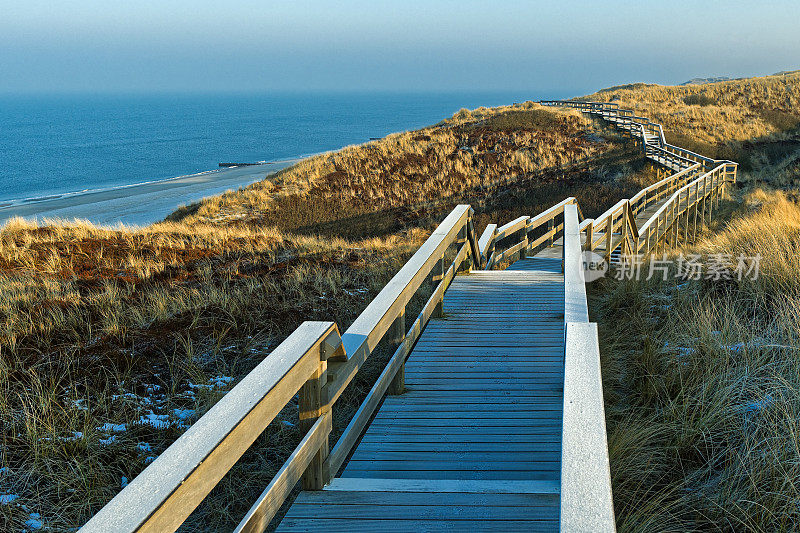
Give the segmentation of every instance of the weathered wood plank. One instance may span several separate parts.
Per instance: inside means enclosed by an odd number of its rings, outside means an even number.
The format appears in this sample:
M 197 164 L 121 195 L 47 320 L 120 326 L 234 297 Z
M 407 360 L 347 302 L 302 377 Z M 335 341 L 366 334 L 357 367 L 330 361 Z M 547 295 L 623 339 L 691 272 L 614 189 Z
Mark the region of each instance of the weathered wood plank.
M 478 480 L 549 480 L 558 479 L 559 475 L 558 470 L 520 470 L 518 467 L 510 470 L 441 470 L 437 471 L 428 469 L 420 470 L 359 470 L 348 467 L 344 470 L 344 475 L 355 477 L 374 478 L 419 479 L 455 479 Z
M 317 533 L 321 532 L 332 533 L 373 533 L 377 531 L 415 532 L 420 531 L 432 533 L 457 531 L 466 527 L 473 531 L 506 533 L 510 531 L 524 531 L 534 533 L 558 531 L 558 520 L 528 521 L 494 520 L 465 522 L 461 521 L 427 520 L 423 518 L 404 520 L 344 520 L 317 518 L 311 519 L 298 519 L 286 518 L 281 524 L 277 531 L 289 533 Z
M 500 451 L 511 453 L 556 452 L 560 454 L 561 450 L 560 443 L 550 442 L 486 442 L 482 443 L 466 442 L 452 442 L 448 443 L 436 442 L 408 442 L 388 440 L 382 440 L 378 442 L 372 441 L 362 441 L 358 448 L 358 453 L 371 452 L 414 452 L 443 453 L 453 452 L 466 453 L 476 453 Z
M 470 505 L 461 505 L 454 503 L 450 505 L 436 505 L 426 504 L 421 497 L 409 498 L 410 493 L 400 493 L 405 496 L 399 505 L 388 498 L 382 498 L 385 502 L 364 504 L 348 502 L 334 502 L 322 505 L 316 502 L 306 503 L 302 500 L 294 504 L 288 516 L 289 519 L 316 518 L 323 512 L 326 519 L 341 519 L 406 520 L 410 519 L 471 521 L 480 520 L 495 520 L 502 516 L 504 520 L 526 520 L 530 521 L 547 519 L 552 521 L 553 505 L 522 506 L 518 501 L 505 505 L 492 499 L 489 495 L 481 495 L 480 500 Z M 433 501 L 437 496 L 428 494 L 428 498 Z M 385 495 L 392 493 L 366 493 Z M 475 500 L 474 494 L 468 500 Z

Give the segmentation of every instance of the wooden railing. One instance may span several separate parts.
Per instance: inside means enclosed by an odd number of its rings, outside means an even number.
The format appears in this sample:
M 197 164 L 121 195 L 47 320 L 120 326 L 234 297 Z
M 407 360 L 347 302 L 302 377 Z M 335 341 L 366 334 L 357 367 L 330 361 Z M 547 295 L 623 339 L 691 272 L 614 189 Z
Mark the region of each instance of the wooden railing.
M 617 103 L 569 101 L 542 101 L 542 105 L 570 107 L 602 117 L 630 136 L 641 140 L 647 158 L 677 172 L 644 189 L 628 200 L 623 200 L 595 219 L 585 220 L 580 224 L 585 249 L 602 253 L 608 260 L 616 250 L 623 254 L 647 254 L 663 249 L 666 244 L 677 244 L 681 239 L 696 238 L 698 216 L 703 224 L 724 193 L 727 184 L 736 182 L 738 163 L 725 160 L 715 160 L 667 143 L 661 125 L 634 114 L 632 110 L 621 109 Z M 654 204 L 662 204 L 657 212 L 638 228 L 634 218 Z
M 562 253 L 564 276 L 564 330 L 565 338 L 561 462 L 560 531 L 615 532 L 615 522 L 606 434 L 604 406 L 597 324 L 589 322 L 581 249 L 581 232 L 579 228 L 577 205 L 567 205 L 563 221 L 565 226 Z
M 717 206 L 720 198 L 723 194 L 727 182 L 725 165 L 722 164 L 676 190 L 639 229 L 638 237 L 639 241 L 635 249 L 637 253 L 645 254 L 661 250 L 667 245 L 676 245 L 681 241 L 696 238 L 699 217 L 702 225 L 711 217 L 713 209 Z
M 122 531 L 163 532 L 177 529 L 290 400 L 300 391 L 300 413 L 310 424 L 302 441 L 270 485 L 273 502 L 281 502 L 302 476 L 305 484 L 313 485 L 316 472 L 314 463 L 327 445 L 327 436 L 331 429 L 331 416 L 320 400 L 320 384 L 325 373 L 326 362 L 341 352 L 341 340 L 334 324 L 330 322 L 305 322 L 180 437 L 88 522 L 81 531 L 104 533 Z
M 487 250 L 491 250 L 491 254 L 487 256 L 486 268 L 490 269 L 502 262 L 507 262 L 514 258 L 524 259 L 530 253 L 534 254 L 544 248 L 551 246 L 553 242 L 563 236 L 563 214 L 566 206 L 573 205 L 580 211 L 575 198 L 570 197 L 534 217 L 522 216 L 491 232 L 487 229 L 482 236 L 481 240 Z M 502 251 L 498 251 L 497 247 L 503 245 L 507 247 Z
M 678 172 L 621 201 L 595 219 L 583 220 L 577 201 L 572 196 L 536 216 L 523 216 L 502 226 L 490 223 L 479 237 L 475 232 L 470 205 L 457 206 L 341 336 L 333 322 L 305 322 L 298 328 L 88 522 L 81 532 L 170 532 L 179 527 L 294 396 L 299 394 L 299 418 L 304 437 L 235 529 L 244 532 L 263 532 L 298 482 L 310 490 L 319 490 L 337 475 L 385 395 L 404 391 L 404 362 L 430 319 L 441 314 L 443 295 L 457 273 L 474 268 L 491 268 L 517 257 L 524 258 L 563 239 L 565 294 L 565 365 L 561 513 L 562 530 L 582 529 L 575 524 L 591 524 L 590 530 L 613 531 L 613 511 L 606 444 L 596 325 L 589 323 L 581 261 L 581 249 L 602 250 L 608 258 L 617 249 L 623 254 L 649 253 L 688 236 L 711 212 L 727 184 L 736 181 L 736 163 L 715 161 L 665 143 L 662 127 L 612 103 L 549 101 L 546 105 L 566 105 L 601 116 L 643 143 L 647 157 Z M 329 445 L 333 407 L 361 368 L 384 338 L 395 347 L 393 355 L 332 449 Z M 432 283 L 432 292 L 415 321 L 406 329 L 406 306 L 424 283 Z M 638 228 L 636 217 L 656 203 L 661 207 Z
M 259 532 L 265 529 L 298 481 L 307 489 L 320 489 L 336 475 L 386 392 L 403 392 L 405 359 L 430 318 L 440 313 L 443 295 L 456 273 L 472 264 L 478 268 L 485 264 L 474 230 L 471 206 L 459 204 L 445 219 L 410 259 L 341 336 L 333 322 L 305 322 L 90 520 L 81 528 L 82 532 L 164 532 L 176 530 L 222 478 L 282 409 L 299 393 L 299 417 L 305 436 L 239 524 L 235 531 Z M 336 401 L 386 334 L 398 347 L 355 415 L 330 452 L 328 438 L 331 431 L 331 411 Z M 427 279 L 432 281 L 434 288 L 422 311 L 406 332 L 404 308 Z M 456 249 L 454 258 L 445 265 L 445 256 L 453 245 Z

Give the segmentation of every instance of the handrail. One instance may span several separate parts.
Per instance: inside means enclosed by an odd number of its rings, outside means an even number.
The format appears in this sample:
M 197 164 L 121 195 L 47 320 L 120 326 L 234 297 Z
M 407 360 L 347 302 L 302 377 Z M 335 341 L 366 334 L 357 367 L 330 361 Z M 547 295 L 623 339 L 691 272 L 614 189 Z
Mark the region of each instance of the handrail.
M 304 322 L 248 375 L 220 400 L 80 529 L 86 533 L 105 533 L 113 531 L 174 531 L 221 479 L 294 395 L 325 366 L 325 361 L 339 349 L 341 339 L 333 322 Z M 319 413 L 325 421 L 314 431 L 327 437 L 330 427 L 330 414 Z M 298 475 L 288 488 L 297 482 Z
M 497 230 L 497 224 L 488 224 L 480 237 L 478 246 L 483 257 L 488 260 L 493 250 L 493 245 L 496 238 Z
M 689 173 L 697 169 L 700 165 L 700 163 L 695 163 L 694 165 L 682 170 L 677 173 L 667 177 L 641 190 L 629 200 L 631 204 L 635 204 L 639 202 L 641 198 L 645 197 L 649 193 L 671 183 Z
M 472 211 L 470 205 L 458 205 L 447 217 L 410 259 L 379 293 L 346 331 L 342 336 L 346 359 L 342 361 L 334 361 L 329 365 L 328 402 L 335 402 L 391 326 L 403 313 L 406 305 L 430 273 L 436 263 L 443 257 L 444 253 L 455 240 L 459 233 L 465 230 Z
M 259 532 L 265 529 L 297 482 L 302 478 L 304 488 L 319 489 L 330 480 L 358 437 L 357 426 L 366 422 L 390 383 L 402 390 L 402 369 L 405 358 L 430 317 L 434 316 L 449 283 L 467 259 L 480 268 L 484 263 L 472 222 L 472 208 L 468 205 L 459 205 L 451 212 L 418 250 L 341 336 L 333 322 L 305 322 L 93 517 L 80 530 L 85 533 L 126 532 L 163 532 L 176 530 L 293 397 L 300 391 L 300 420 L 305 436 L 239 525 L 236 531 Z M 328 439 L 331 429 L 331 408 L 365 360 L 390 329 L 400 346 L 368 398 L 329 455 Z M 444 253 L 454 244 L 460 245 L 456 257 L 443 275 L 433 277 L 435 288 L 423 311 L 406 334 L 405 328 L 405 306 L 438 264 L 443 272 Z
M 577 209 L 574 205 L 567 205 L 564 212 L 564 234 L 562 252 L 564 279 L 565 304 L 564 311 L 564 323 L 575 322 L 588 322 L 588 311 L 581 253 L 581 247 Z
M 671 243 L 697 232 L 698 209 L 703 210 L 699 217 L 704 221 L 707 213 L 710 217 L 713 208 L 723 193 L 727 183 L 735 183 L 738 164 L 727 160 L 715 160 L 702 155 L 667 143 L 661 125 L 636 115 L 633 111 L 605 105 L 599 102 L 565 101 L 542 101 L 542 105 L 561 105 L 600 115 L 628 134 L 642 139 L 647 157 L 677 172 L 640 191 L 628 201 L 621 201 L 595 220 L 585 221 L 579 228 L 586 233 L 585 249 L 595 250 L 605 242 L 604 254 L 609 260 L 612 252 L 625 242 L 629 252 L 648 253 L 664 245 L 668 239 Z M 634 216 L 654 203 L 660 203 L 660 208 L 638 228 Z M 595 241 L 594 234 L 597 229 L 604 233 Z M 691 230 L 689 209 L 694 210 Z M 619 218 L 619 232 L 615 233 L 618 227 L 617 216 L 627 218 L 627 222 Z M 694 197 L 689 194 L 693 186 L 695 190 Z M 683 228 L 678 228 L 681 217 L 683 221 Z M 698 187 L 702 181 L 703 185 L 702 193 Z M 648 137 L 647 131 L 657 138 Z
M 561 469 L 560 514 L 560 531 L 583 531 L 612 532 L 616 530 L 606 432 L 597 325 L 589 322 L 583 270 L 577 208 L 568 205 L 564 212 L 564 238 L 562 252 L 564 271 L 565 301 L 564 326 L 565 335 Z
M 552 242 L 558 239 L 563 229 L 563 224 L 556 224 L 555 219 L 562 214 L 566 205 L 575 205 L 580 210 L 574 197 L 569 197 L 564 200 L 533 217 L 525 216 L 519 217 L 497 229 L 489 245 L 495 247 L 497 242 L 516 234 L 521 235 L 518 243 L 511 245 L 501 252 L 494 251 L 486 261 L 486 268 L 490 269 L 499 263 L 508 259 L 519 253 L 524 258 L 529 250 L 535 250 L 543 244 Z M 544 234 L 539 236 L 533 241 L 528 241 L 528 234 L 546 224 L 548 228 Z

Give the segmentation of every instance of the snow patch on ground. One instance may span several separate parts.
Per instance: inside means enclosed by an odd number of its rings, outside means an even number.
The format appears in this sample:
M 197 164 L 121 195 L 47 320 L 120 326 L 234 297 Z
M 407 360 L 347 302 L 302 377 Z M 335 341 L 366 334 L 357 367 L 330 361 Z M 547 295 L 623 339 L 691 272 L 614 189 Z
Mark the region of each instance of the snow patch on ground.
M 127 428 L 126 424 L 105 423 L 102 426 L 95 428 L 99 431 L 106 433 L 117 433 L 126 432 Z
M 26 526 L 33 530 L 37 530 L 42 529 L 43 523 L 41 519 L 41 515 L 38 513 L 30 513 L 29 518 L 25 523 Z
M 7 505 L 19 498 L 19 495 L 15 494 L 0 494 L 0 505 Z
M 208 384 L 200 384 L 188 383 L 189 388 L 192 390 L 210 390 L 221 389 L 228 385 L 233 381 L 233 377 L 221 375 L 222 376 L 217 376 L 210 379 L 209 380 Z
M 144 416 L 140 417 L 138 423 L 144 425 L 148 425 L 156 429 L 164 429 L 170 426 L 169 416 L 165 414 L 162 415 L 156 414 L 151 411 L 151 412 Z

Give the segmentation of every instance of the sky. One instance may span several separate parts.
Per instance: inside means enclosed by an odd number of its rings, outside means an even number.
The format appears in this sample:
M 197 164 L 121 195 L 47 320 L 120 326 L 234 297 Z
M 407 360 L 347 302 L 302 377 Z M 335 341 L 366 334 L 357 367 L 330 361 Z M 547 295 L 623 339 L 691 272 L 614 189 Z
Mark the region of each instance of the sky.
M 0 0 L 0 93 L 127 92 L 458 91 L 529 91 L 540 94 L 584 94 L 608 86 L 639 81 L 673 84 L 695 77 L 760 75 L 800 68 L 800 2 L 794 1 L 577 1 L 540 2 L 536 1 L 408 0 L 337 1 L 145 0 L 126 2 L 115 0 Z

